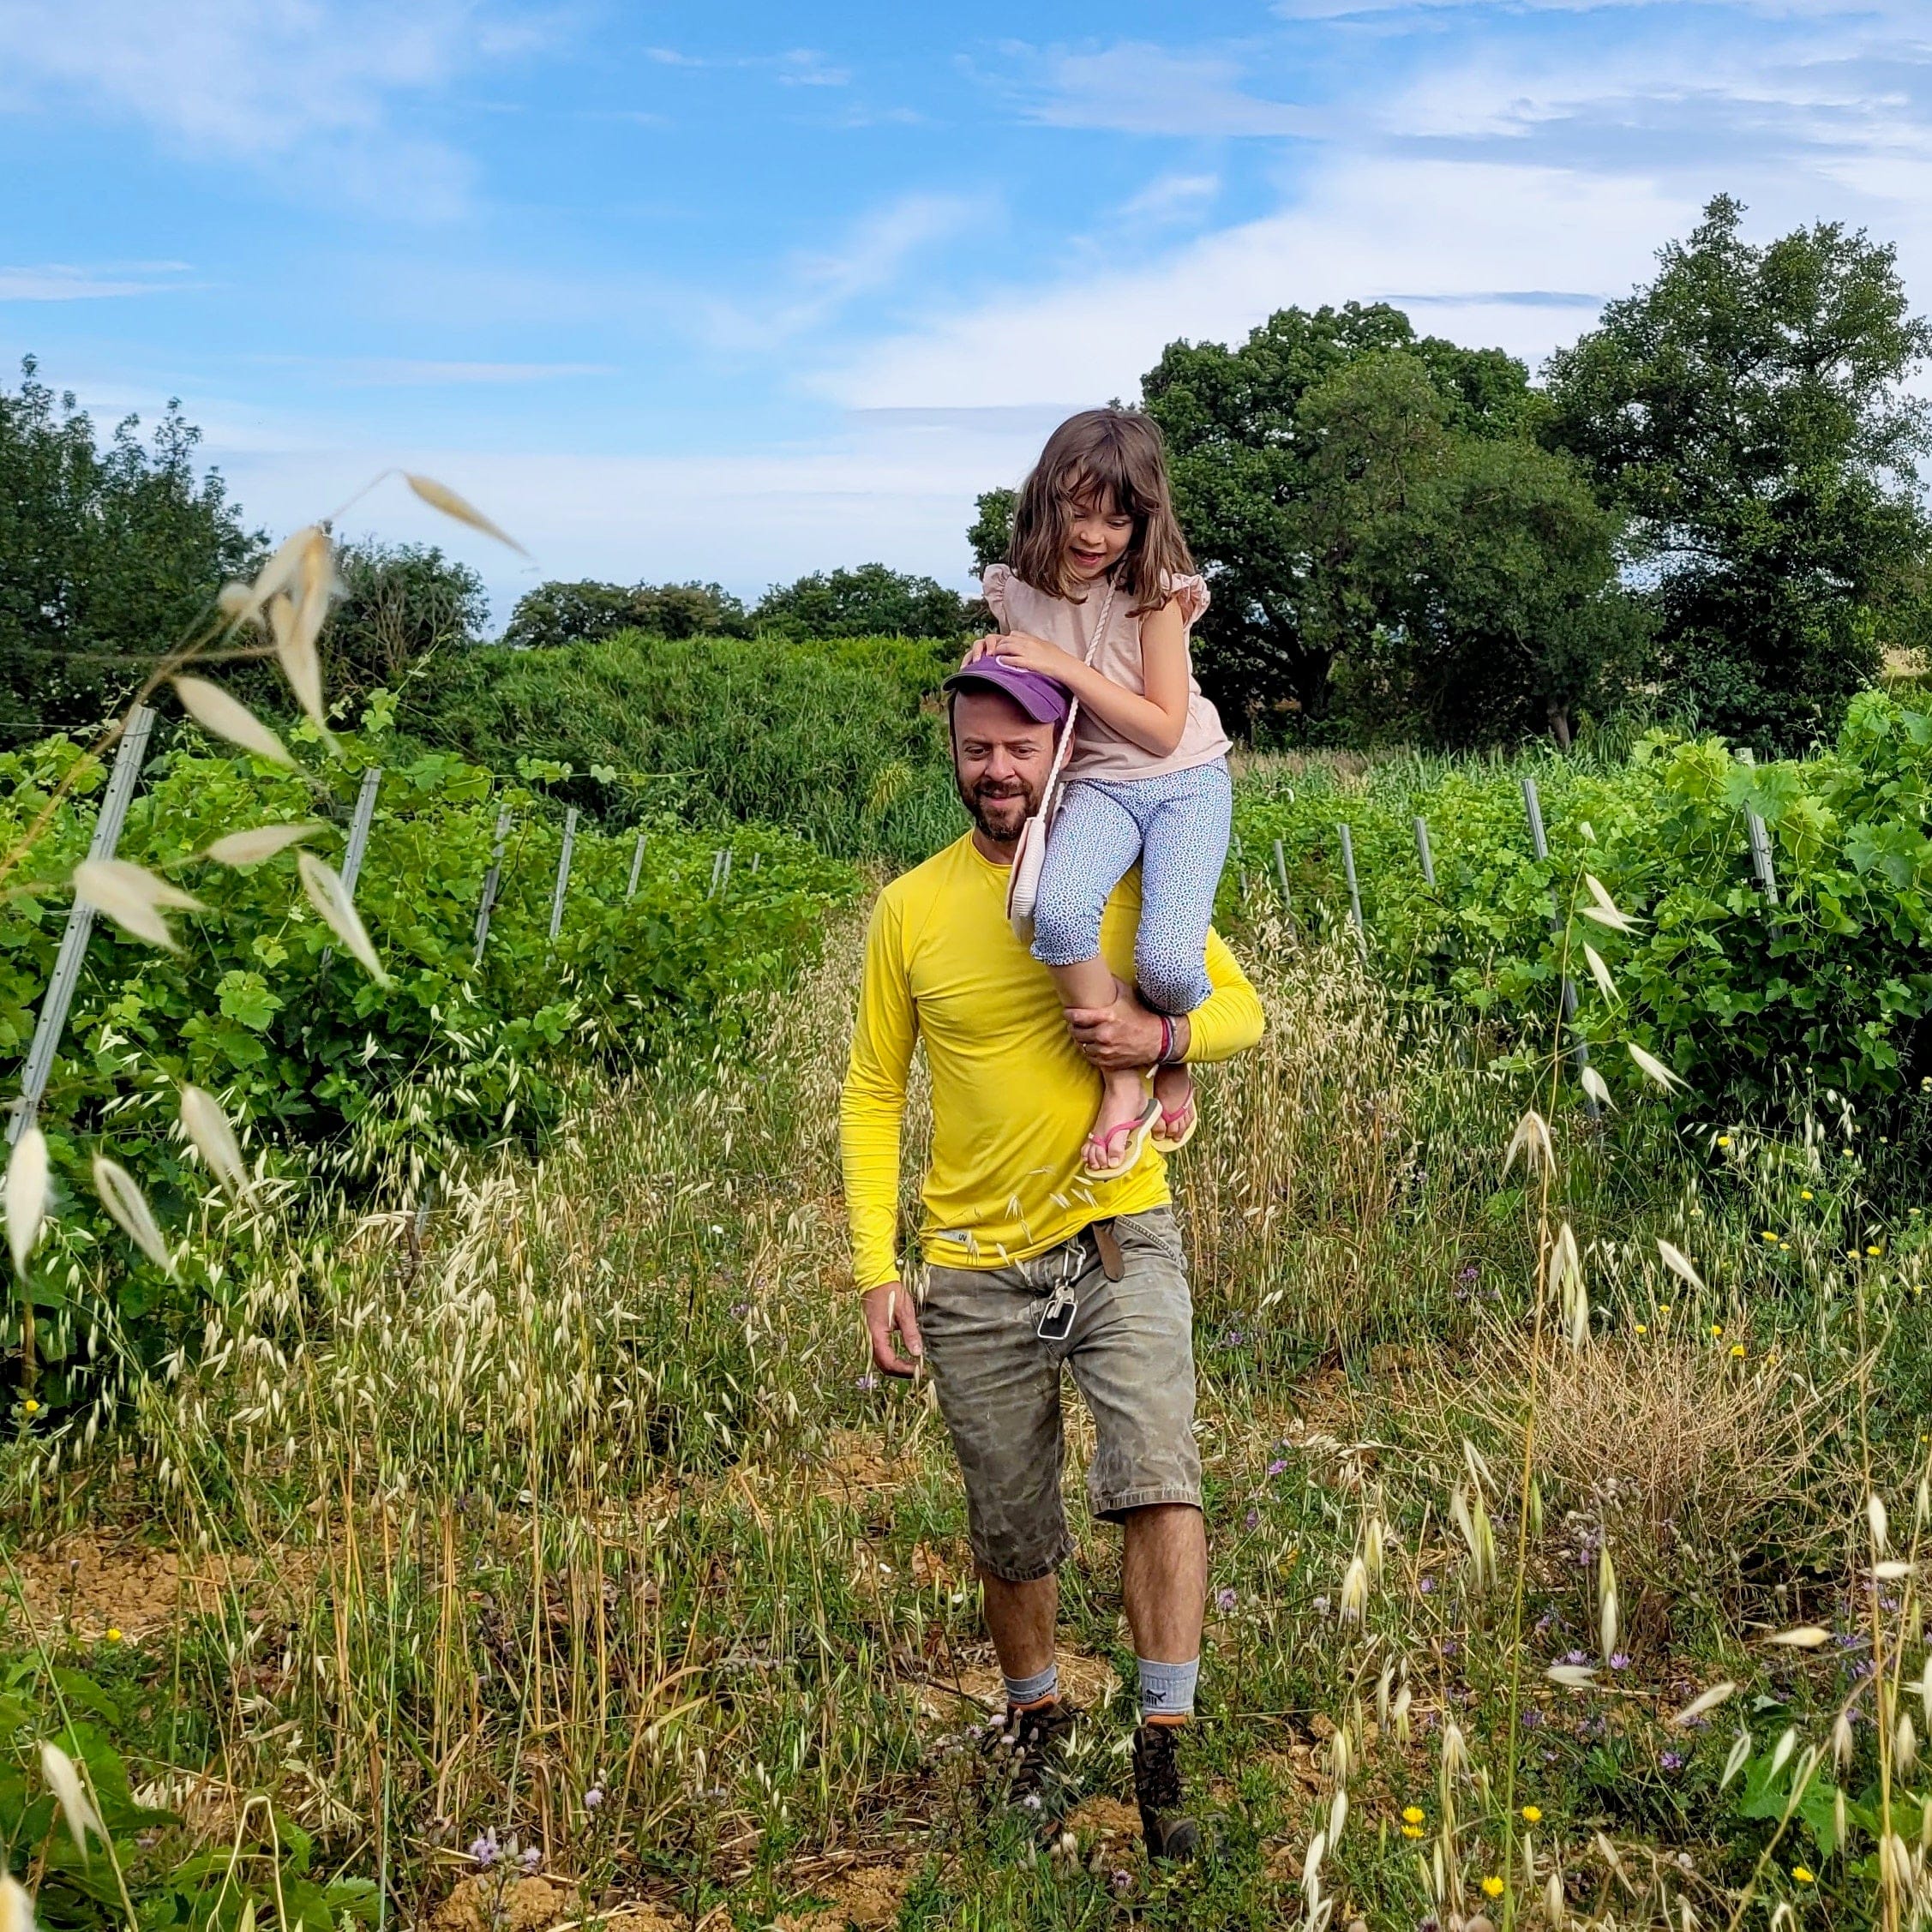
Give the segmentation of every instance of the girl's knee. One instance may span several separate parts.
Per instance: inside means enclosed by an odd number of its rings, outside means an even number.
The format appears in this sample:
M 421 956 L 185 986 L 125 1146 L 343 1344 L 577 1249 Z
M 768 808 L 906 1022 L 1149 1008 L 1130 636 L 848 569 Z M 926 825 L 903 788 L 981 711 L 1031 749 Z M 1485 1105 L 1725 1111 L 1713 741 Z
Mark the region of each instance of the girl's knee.
M 1185 957 L 1164 948 L 1137 949 L 1137 978 L 1141 999 L 1153 1011 L 1172 1016 L 1191 1012 L 1208 999 L 1212 988 L 1205 969 L 1204 952 Z
M 1042 890 L 1035 910 L 1033 957 L 1048 967 L 1077 964 L 1098 956 L 1101 918 L 1104 908 L 1089 906 L 1077 900 L 1051 895 Z

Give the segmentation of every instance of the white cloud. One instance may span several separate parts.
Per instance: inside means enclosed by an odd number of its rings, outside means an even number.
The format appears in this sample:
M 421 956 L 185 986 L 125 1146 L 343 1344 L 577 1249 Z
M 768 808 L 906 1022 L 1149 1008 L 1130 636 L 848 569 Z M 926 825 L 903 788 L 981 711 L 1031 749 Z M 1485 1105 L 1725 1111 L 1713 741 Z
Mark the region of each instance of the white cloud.
M 11 0 L 0 13 L 0 109 L 60 111 L 69 103 L 146 124 L 168 142 L 199 158 L 243 160 L 281 177 L 421 217 L 447 215 L 462 203 L 470 173 L 465 159 L 446 144 L 405 130 L 405 103 L 441 88 L 489 44 L 527 45 L 527 38 L 488 20 L 466 0 L 415 0 L 406 8 L 367 0 L 327 7 L 308 0 Z
M 1717 189 L 1743 195 L 1756 234 L 1821 219 L 1845 219 L 1899 241 L 1902 267 L 1932 269 L 1932 225 L 1924 189 L 1932 175 L 1932 50 L 1919 45 L 1929 16 L 1869 3 L 1836 21 L 1764 6 L 1765 30 L 1740 30 L 1735 9 L 1719 32 L 1716 11 L 1686 4 L 1607 48 L 1556 34 L 1431 40 L 1410 81 L 1367 86 L 1323 109 L 1336 132 L 1276 213 L 1169 247 L 1096 279 L 1083 265 L 1053 281 L 995 289 L 972 307 L 932 314 L 855 347 L 811 379 L 849 406 L 966 406 L 999 403 L 1082 404 L 1132 393 L 1165 344 L 1178 338 L 1237 341 L 1277 307 L 1387 298 L 1414 309 L 1419 326 L 1467 341 L 1497 344 L 1534 362 L 1588 325 L 1593 303 L 1649 278 L 1659 245 L 1687 232 Z M 1101 84 L 1103 72 L 1154 85 L 1155 51 L 1136 46 L 1084 57 L 1085 93 L 1119 105 L 1133 89 Z M 1224 94 L 1239 92 L 1239 75 L 1217 67 L 1209 79 Z M 1488 10 L 1520 15 L 1539 0 Z
M 1202 138 L 1310 135 L 1322 131 L 1329 121 L 1321 111 L 1258 97 L 1242 87 L 1240 67 L 1232 58 L 1208 53 L 1182 52 L 1145 43 L 1123 43 L 1093 53 L 1012 48 L 1028 78 L 1011 81 L 1028 119 L 1053 126 Z
M 1341 165 L 1309 183 L 1299 207 L 1200 238 L 1149 265 L 1047 291 L 1017 290 L 867 347 L 821 377 L 825 389 L 851 406 L 964 406 L 996 404 L 1077 404 L 1133 393 L 1164 345 L 1178 338 L 1238 341 L 1275 308 L 1420 293 L 1431 330 L 1537 356 L 1582 326 L 1572 291 L 1623 288 L 1647 271 L 1657 243 L 1695 218 L 1696 202 L 1631 181 L 1587 178 L 1557 170 L 1385 157 Z
M 439 450 L 412 446 L 343 447 L 309 435 L 302 424 L 230 419 L 220 411 L 204 421 L 207 457 L 219 465 L 251 519 L 275 532 L 295 527 L 351 497 L 374 476 L 399 465 L 439 477 L 482 507 L 531 550 L 531 565 L 431 512 L 391 481 L 351 511 L 344 534 L 436 543 L 483 573 L 499 626 L 523 592 L 549 577 L 636 580 L 712 579 L 747 597 L 809 571 L 877 560 L 969 588 L 965 536 L 977 493 L 998 483 L 1017 483 L 1034 458 L 1051 419 L 1009 411 L 925 420 L 860 417 L 818 449 L 611 456 L 561 452 Z
M 765 70 L 771 72 L 783 86 L 844 87 L 853 79 L 849 70 L 831 63 L 819 50 L 795 47 L 779 53 L 717 56 L 694 55 L 669 46 L 654 45 L 641 50 L 643 57 L 658 65 L 687 69 Z
M 1163 223 L 1194 217 L 1215 200 L 1221 188 L 1219 177 L 1212 173 L 1168 173 L 1155 178 L 1123 204 L 1119 211 L 1119 219 L 1124 223 Z
M 1540 13 L 1575 15 L 1667 9 L 1676 14 L 1736 15 L 1744 13 L 1773 20 L 1809 21 L 1833 15 L 1888 19 L 1905 25 L 1922 21 L 1921 0 L 1275 0 L 1270 10 L 1278 17 L 1298 21 L 1342 24 L 1358 21 L 1381 25 L 1406 15 L 1420 21 L 1448 15 L 1506 16 Z
M 588 377 L 606 377 L 618 373 L 613 365 L 591 363 L 489 362 L 394 358 L 351 358 L 321 365 L 346 383 L 381 387 L 502 386 Z
M 774 291 L 764 299 L 693 298 L 691 312 L 702 319 L 708 339 L 717 346 L 738 353 L 765 351 L 808 334 L 834 320 L 856 301 L 894 287 L 909 261 L 922 251 L 986 221 L 987 205 L 982 196 L 915 193 L 901 196 L 856 220 L 837 245 L 820 251 L 797 250 L 779 273 Z
M 49 264 L 30 267 L 0 267 L 0 302 L 54 302 L 135 297 L 183 288 L 182 282 L 156 279 L 158 275 L 183 266 L 173 264 L 138 265 L 131 271 L 89 270 L 65 264 Z

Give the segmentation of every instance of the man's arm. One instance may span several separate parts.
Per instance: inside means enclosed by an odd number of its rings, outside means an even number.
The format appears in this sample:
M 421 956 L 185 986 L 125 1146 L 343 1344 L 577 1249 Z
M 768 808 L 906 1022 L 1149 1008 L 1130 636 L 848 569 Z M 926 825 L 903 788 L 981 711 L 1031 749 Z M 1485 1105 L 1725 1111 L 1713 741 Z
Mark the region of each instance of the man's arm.
M 1188 1017 L 1190 1035 L 1183 1057 L 1191 1063 L 1220 1061 L 1255 1047 L 1263 1036 L 1265 1021 L 1258 994 L 1219 933 L 1209 929 L 1204 960 L 1213 990 L 1209 999 Z
M 1257 1044 L 1264 1030 L 1264 1019 L 1258 995 L 1219 934 L 1209 930 L 1205 959 L 1212 989 L 1209 999 L 1191 1013 L 1171 1022 L 1178 1058 L 1191 1063 L 1223 1060 Z M 1162 1041 L 1161 1020 L 1131 996 L 1106 1009 L 1070 1009 L 1065 1016 L 1074 1037 L 1089 1060 L 1104 1071 L 1145 1067 L 1158 1058 Z
M 897 1249 L 900 1149 L 907 1078 L 916 1035 L 916 1017 L 904 961 L 897 905 L 883 896 L 875 906 L 868 932 L 856 1023 L 841 1101 L 841 1149 L 855 1277 L 863 1293 L 863 1314 L 875 1365 L 888 1375 L 911 1375 L 923 1350 L 910 1296 L 900 1285 Z

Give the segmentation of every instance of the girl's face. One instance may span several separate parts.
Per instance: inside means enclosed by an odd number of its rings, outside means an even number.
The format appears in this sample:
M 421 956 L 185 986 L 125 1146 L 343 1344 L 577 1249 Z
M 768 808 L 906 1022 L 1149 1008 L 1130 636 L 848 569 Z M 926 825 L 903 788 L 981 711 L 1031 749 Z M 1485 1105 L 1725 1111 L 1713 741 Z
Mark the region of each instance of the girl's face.
M 1133 516 L 1119 508 L 1110 496 L 1074 504 L 1067 538 L 1066 561 L 1070 576 L 1077 582 L 1089 583 L 1102 575 L 1119 561 L 1131 541 L 1134 531 Z

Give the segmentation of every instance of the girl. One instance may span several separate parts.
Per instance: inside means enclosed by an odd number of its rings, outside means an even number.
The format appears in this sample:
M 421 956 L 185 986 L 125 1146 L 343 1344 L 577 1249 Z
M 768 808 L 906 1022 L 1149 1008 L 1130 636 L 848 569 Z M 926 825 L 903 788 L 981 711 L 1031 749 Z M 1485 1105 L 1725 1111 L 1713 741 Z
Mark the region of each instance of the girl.
M 1017 501 L 1007 563 L 986 568 L 982 589 L 1003 633 L 978 640 L 967 661 L 987 655 L 1059 681 L 1081 704 L 1062 809 L 1052 829 L 1036 899 L 1033 955 L 1051 969 L 1065 1008 L 1107 1008 L 1125 992 L 1099 954 L 1101 915 L 1112 890 L 1138 857 L 1143 881 L 1135 966 L 1142 1000 L 1164 1017 L 1189 1013 L 1209 995 L 1204 952 L 1213 903 L 1230 837 L 1232 800 L 1227 736 L 1191 675 L 1188 635 L 1209 601 L 1174 516 L 1159 427 L 1141 413 L 1107 407 L 1077 414 L 1055 430 Z M 1178 1150 L 1198 1125 L 1191 1078 L 1177 1058 L 1154 1069 L 1152 1098 L 1137 1071 L 1105 1073 L 1101 1107 L 1083 1151 L 1083 1171 L 1093 1180 L 1119 1178 L 1134 1167 L 1150 1131 L 1161 1151 Z

